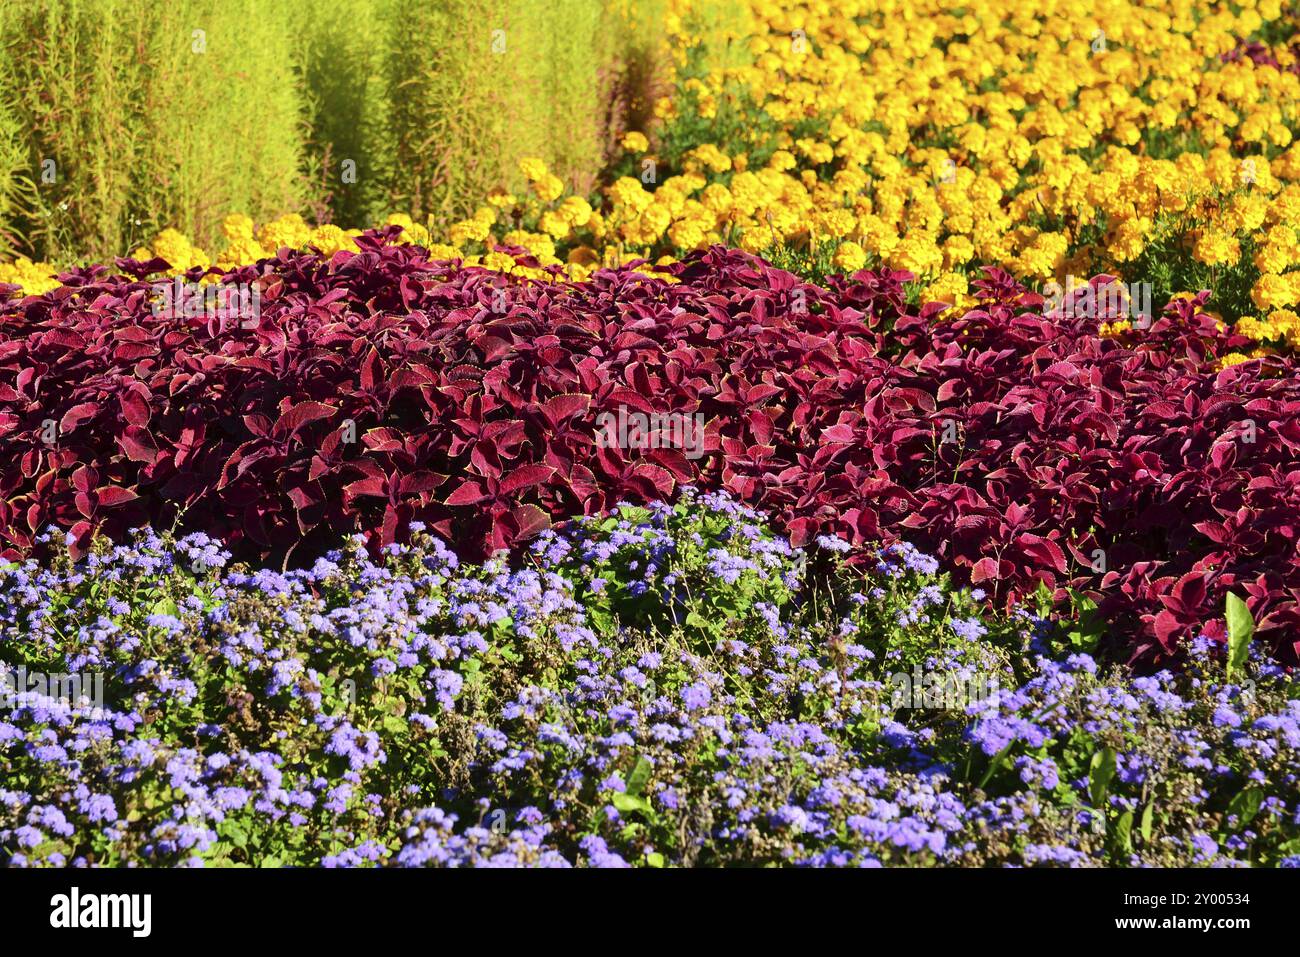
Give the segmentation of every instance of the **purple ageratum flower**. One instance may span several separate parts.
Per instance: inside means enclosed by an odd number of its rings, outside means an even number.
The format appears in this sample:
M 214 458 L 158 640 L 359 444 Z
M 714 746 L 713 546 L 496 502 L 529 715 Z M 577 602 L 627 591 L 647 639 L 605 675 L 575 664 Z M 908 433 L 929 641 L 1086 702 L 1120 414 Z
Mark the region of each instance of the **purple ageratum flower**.
M 621 856 L 611 851 L 603 838 L 595 835 L 589 835 L 579 840 L 579 846 L 587 856 L 589 866 L 600 868 L 626 868 L 631 867 Z
M 1189 840 L 1190 847 L 1193 852 L 1195 863 L 1207 863 L 1213 860 L 1219 853 L 1219 845 L 1210 836 L 1203 834 L 1195 834 Z
M 958 638 L 972 642 L 979 640 L 987 634 L 987 629 L 979 619 L 970 618 L 968 619 L 949 619 L 949 625 Z
M 686 711 L 691 712 L 701 710 L 708 706 L 712 698 L 709 687 L 701 682 L 696 682 L 682 689 L 681 698 Z
M 847 553 L 852 550 L 852 545 L 848 542 L 840 538 L 828 535 L 819 535 L 816 539 L 816 544 L 822 548 L 833 553 L 840 554 Z

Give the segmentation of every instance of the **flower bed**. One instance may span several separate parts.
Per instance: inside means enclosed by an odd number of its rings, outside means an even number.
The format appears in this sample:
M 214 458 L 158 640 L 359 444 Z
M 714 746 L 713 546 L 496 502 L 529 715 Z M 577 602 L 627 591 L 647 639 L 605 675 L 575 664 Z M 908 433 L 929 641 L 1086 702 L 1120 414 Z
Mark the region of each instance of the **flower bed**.
M 1253 660 L 1229 678 L 1210 642 L 1196 642 L 1186 672 L 1135 679 L 1063 650 L 1052 628 L 1023 610 L 1003 618 L 980 611 L 978 595 L 955 588 L 933 559 L 901 544 L 873 554 L 869 570 L 844 566 L 834 538 L 804 553 L 771 533 L 761 518 L 726 497 L 690 493 L 675 507 L 628 508 L 542 536 L 522 564 L 465 565 L 422 529 L 373 563 L 355 543 L 294 573 L 230 566 L 228 553 L 201 534 L 174 541 L 143 534 L 133 544 L 93 550 L 82 565 L 29 563 L 0 570 L 0 586 L 13 598 L 0 619 L 0 654 L 34 673 L 103 673 L 104 701 L 74 705 L 28 690 L 0 721 L 0 865 L 648 866 L 741 864 L 874 865 L 1297 864 L 1300 848 L 1295 783 L 1300 764 L 1300 703 L 1274 667 Z M 928 678 L 898 696 L 912 676 L 960 676 L 965 684 L 938 690 Z
M 1197 310 L 1198 299 L 1177 301 L 1148 331 L 1100 336 L 1098 319 L 1044 311 L 1039 300 L 997 272 L 980 285 L 981 307 L 949 322 L 906 305 L 901 273 L 863 273 L 818 288 L 742 253 L 716 249 L 655 279 L 633 270 L 599 271 L 588 284 L 509 282 L 491 272 L 428 262 L 418 247 L 388 245 L 375 233 L 360 254 L 284 255 L 224 276 L 261 290 L 261 314 L 251 326 L 155 315 L 147 281 L 87 269 L 59 291 L 0 304 L 0 533 L 16 557 L 47 524 L 71 530 L 75 551 L 98 530 L 117 536 L 136 524 L 204 531 L 249 557 L 308 562 L 349 530 L 389 544 L 418 518 L 471 557 L 514 546 L 563 517 L 672 495 L 679 482 L 724 489 L 769 511 L 798 545 L 831 530 L 859 544 L 907 536 L 1006 600 L 1022 599 L 1039 587 L 1087 593 L 1138 655 L 1167 651 L 1203 624 L 1218 637 L 1225 592 L 1245 596 L 1265 636 L 1291 643 L 1297 622 L 1296 485 L 1290 477 L 1300 442 L 1300 382 L 1289 359 L 1246 362 L 1217 372 L 1215 361 L 1240 341 Z M 628 412 L 703 417 L 702 458 L 672 447 L 623 448 L 602 439 L 601 418 Z M 121 265 L 144 277 L 158 263 Z

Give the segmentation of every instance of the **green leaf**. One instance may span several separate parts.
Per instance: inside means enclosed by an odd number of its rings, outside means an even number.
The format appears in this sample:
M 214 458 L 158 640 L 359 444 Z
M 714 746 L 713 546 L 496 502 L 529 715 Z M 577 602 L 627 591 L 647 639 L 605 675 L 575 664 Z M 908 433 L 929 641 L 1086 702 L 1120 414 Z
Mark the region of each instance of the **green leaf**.
M 236 818 L 227 818 L 218 825 L 217 830 L 218 834 L 227 839 L 234 847 L 245 848 L 248 842 L 248 833 L 243 823 Z
M 1089 785 L 1089 794 L 1094 808 L 1102 808 L 1106 799 L 1110 784 L 1117 770 L 1117 755 L 1113 748 L 1106 747 L 1098 750 L 1093 755 L 1090 762 Z
M 647 865 L 654 868 L 663 868 L 665 865 L 665 859 L 662 853 L 656 852 L 652 852 L 646 855 Z
M 651 775 L 652 766 L 648 760 L 642 756 L 638 755 L 636 762 L 626 781 L 626 793 L 635 796 L 641 795 Z
M 1226 601 L 1226 618 L 1228 629 L 1228 657 L 1226 670 L 1227 676 L 1231 678 L 1233 671 L 1243 666 L 1247 660 L 1249 644 L 1255 629 L 1253 618 L 1245 602 L 1234 594 L 1228 593 Z
M 651 805 L 644 797 L 623 793 L 615 793 L 611 802 L 617 810 L 624 813 L 637 812 L 647 813 L 651 811 Z
M 1275 855 L 1279 860 L 1293 855 L 1300 854 L 1300 837 L 1281 844 L 1276 850 Z
M 978 786 L 983 789 L 1002 765 L 1004 761 L 1016 743 L 1012 741 L 994 756 Z
M 1132 810 L 1128 810 L 1117 821 L 1114 833 L 1114 846 L 1128 854 L 1132 852 L 1132 839 L 1131 834 L 1134 815 Z
M 1154 801 L 1146 805 L 1143 811 L 1140 821 L 1139 830 L 1142 836 L 1144 842 L 1149 843 L 1151 839 L 1154 811 Z
M 1263 793 L 1258 787 L 1252 787 L 1244 790 L 1235 795 L 1229 803 L 1227 809 L 1228 814 L 1238 817 L 1238 827 L 1246 827 L 1257 815 L 1263 800 Z
M 1106 630 L 1106 623 L 1103 617 L 1098 611 L 1096 602 L 1076 589 L 1070 588 L 1069 593 L 1074 614 L 1072 620 L 1067 620 L 1066 637 L 1072 647 L 1091 652 L 1095 648 Z
M 178 606 L 174 599 L 167 596 L 156 601 L 151 607 L 149 613 L 151 615 L 165 615 L 175 617 L 178 615 Z
M 384 716 L 382 720 L 382 726 L 384 730 L 390 734 L 397 735 L 405 733 L 408 729 L 408 724 L 403 718 L 390 714 Z

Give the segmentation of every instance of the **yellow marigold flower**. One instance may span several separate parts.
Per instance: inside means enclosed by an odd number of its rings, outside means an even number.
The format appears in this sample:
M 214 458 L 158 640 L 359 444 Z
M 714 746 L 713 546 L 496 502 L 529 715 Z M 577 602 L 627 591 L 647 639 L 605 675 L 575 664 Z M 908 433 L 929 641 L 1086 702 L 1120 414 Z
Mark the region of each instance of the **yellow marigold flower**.
M 568 220 L 557 211 L 548 210 L 543 213 L 538 222 L 538 228 L 558 241 L 567 237 L 571 232 L 571 226 Z
M 733 204 L 732 195 L 725 186 L 715 183 L 705 187 L 702 198 L 703 205 L 717 216 L 722 216 L 729 212 Z
M 1236 232 L 1251 232 L 1260 228 L 1264 221 L 1267 211 L 1267 204 L 1263 198 L 1254 192 L 1239 195 L 1233 199 L 1228 219 Z
M 542 159 L 535 157 L 525 157 L 519 161 L 518 166 L 520 171 L 530 183 L 535 183 L 548 175 L 548 170 L 546 164 Z
M 1226 355 L 1218 359 L 1214 364 L 1214 370 L 1219 371 L 1240 364 L 1250 361 L 1255 357 L 1235 352 Z
M 697 223 L 689 221 L 682 221 L 674 224 L 668 229 L 668 234 L 675 247 L 688 250 L 697 248 L 705 243 L 706 233 Z
M 630 211 L 630 215 L 637 215 L 652 201 L 653 195 L 644 189 L 642 184 L 637 180 L 630 177 L 622 177 L 609 187 L 609 195 L 615 207 Z
M 943 244 L 944 268 L 949 268 L 967 263 L 974 257 L 974 247 L 967 236 L 950 236 Z
M 771 233 L 761 228 L 747 230 L 740 236 L 739 243 L 741 249 L 752 254 L 760 254 L 764 252 L 772 245 L 774 238 Z
M 357 247 L 354 241 L 337 225 L 327 224 L 317 227 L 313 232 L 308 244 L 316 247 L 324 256 L 331 256 L 340 251 L 357 252 Z
M 256 232 L 256 237 L 266 252 L 272 255 L 284 246 L 293 249 L 301 249 L 310 238 L 311 230 L 299 214 L 286 214 L 261 226 Z
M 926 237 L 910 235 L 902 239 L 890 254 L 888 260 L 892 268 L 911 271 L 919 278 L 936 273 L 942 266 L 942 253 L 936 245 Z
M 456 247 L 447 244 L 435 243 L 427 247 L 430 260 L 432 261 L 460 259 L 462 255 Z
M 451 225 L 449 232 L 450 239 L 455 246 L 462 247 L 471 242 L 481 242 L 487 239 L 489 232 L 489 225 L 479 220 L 470 218 Z
M 503 238 L 504 244 L 521 246 L 540 260 L 554 258 L 554 244 L 550 238 L 544 234 L 534 233 L 524 230 L 514 230 L 507 233 Z
M 830 145 L 819 141 L 808 139 L 801 139 L 795 142 L 797 147 L 813 164 L 822 165 L 831 162 L 834 158 L 834 150 Z
M 639 218 L 629 226 L 628 238 L 640 245 L 650 245 L 659 239 L 667 230 L 673 219 L 671 210 L 664 205 L 656 201 L 646 208 Z
M 487 268 L 502 273 L 513 273 L 516 269 L 517 263 L 514 257 L 506 253 L 493 250 L 482 257 L 482 265 Z
M 769 168 L 781 172 L 787 171 L 797 166 L 797 161 L 793 154 L 788 151 L 783 149 L 779 149 L 774 152 L 769 161 Z
M 222 229 L 223 235 L 232 242 L 252 239 L 254 226 L 252 218 L 242 213 L 233 213 L 223 218 Z
M 23 295 L 39 295 L 57 288 L 61 285 L 53 276 L 58 270 L 49 263 L 39 262 L 35 263 L 24 257 L 19 257 L 12 263 L 0 263 L 0 283 L 13 284 L 22 287 Z M 148 249 L 137 251 L 136 258 L 141 259 L 153 258 Z
M 230 242 L 217 258 L 216 265 L 221 269 L 226 270 L 255 263 L 260 260 L 267 257 L 268 253 L 258 241 L 252 237 L 249 237 Z
M 1211 229 L 1202 231 L 1194 246 L 1193 255 L 1199 261 L 1210 266 L 1235 264 L 1240 259 L 1240 245 L 1235 236 Z
M 563 182 L 553 174 L 547 173 L 532 183 L 533 190 L 540 199 L 545 202 L 552 202 L 562 194 L 564 190 Z
M 1294 304 L 1297 300 L 1293 296 L 1292 285 L 1286 277 L 1281 275 L 1265 274 L 1258 279 L 1251 290 L 1251 299 L 1259 309 L 1267 309 Z
M 600 262 L 600 257 L 595 250 L 587 246 L 579 246 L 570 251 L 567 258 L 567 263 L 590 267 L 596 267 Z
M 731 171 L 732 165 L 730 157 L 717 148 L 714 144 L 703 144 L 687 153 L 684 159 L 688 169 L 696 165 L 703 165 L 715 173 Z
M 847 209 L 839 208 L 820 214 L 816 217 L 817 231 L 819 235 L 837 238 L 847 237 L 857 227 L 853 212 Z
M 866 251 L 857 243 L 852 241 L 845 241 L 839 245 L 834 254 L 833 261 L 836 268 L 845 273 L 851 273 L 863 268 L 867 259 Z
M 577 196 L 568 196 L 559 206 L 558 213 L 575 228 L 581 228 L 587 224 L 593 212 L 592 208 L 586 200 Z
M 630 131 L 625 134 L 622 139 L 622 146 L 625 151 L 636 153 L 642 153 L 649 149 L 649 143 L 647 138 L 642 132 Z
M 922 291 L 921 300 L 929 302 L 946 302 L 955 307 L 963 307 L 969 302 L 967 277 L 959 273 L 949 272 L 942 274 Z

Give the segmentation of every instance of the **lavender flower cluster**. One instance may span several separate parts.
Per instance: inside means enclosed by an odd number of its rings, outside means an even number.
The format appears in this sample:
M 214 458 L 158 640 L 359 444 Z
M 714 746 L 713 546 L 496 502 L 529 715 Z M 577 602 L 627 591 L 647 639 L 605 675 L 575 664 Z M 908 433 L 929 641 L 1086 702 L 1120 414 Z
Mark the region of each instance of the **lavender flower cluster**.
M 846 566 L 833 539 L 805 554 L 772 534 L 762 517 L 724 497 L 687 492 L 676 504 L 623 509 L 543 535 L 523 561 L 465 565 L 417 525 L 410 542 L 373 557 L 355 540 L 303 570 L 232 568 L 220 545 L 199 535 L 173 540 L 145 531 L 130 545 L 100 545 L 78 565 L 65 556 L 0 568 L 0 660 L 32 670 L 103 673 L 106 701 L 69 700 L 25 690 L 0 717 L 0 863 L 16 866 L 556 866 L 885 865 L 1294 864 L 1300 857 L 1300 707 L 1287 676 L 1261 660 L 1228 683 L 1219 651 L 1200 641 L 1181 672 L 1135 677 L 1078 655 L 1054 660 L 1048 623 L 1027 614 L 993 615 L 974 593 L 953 588 L 932 558 L 896 545 L 863 570 Z M 899 673 L 997 676 L 1003 689 L 959 707 L 901 708 L 890 684 Z

